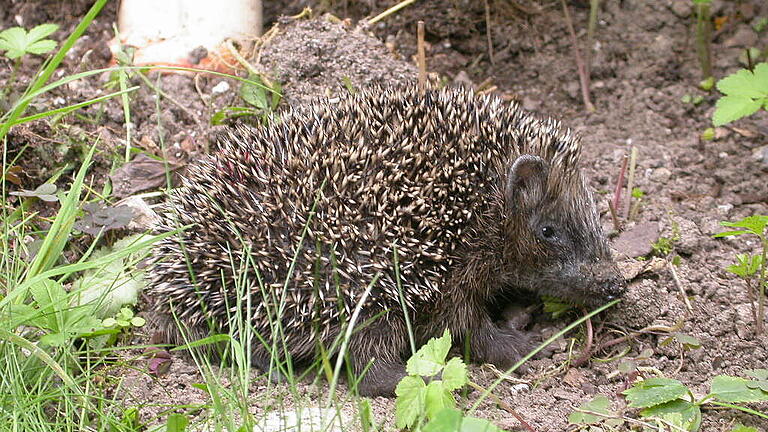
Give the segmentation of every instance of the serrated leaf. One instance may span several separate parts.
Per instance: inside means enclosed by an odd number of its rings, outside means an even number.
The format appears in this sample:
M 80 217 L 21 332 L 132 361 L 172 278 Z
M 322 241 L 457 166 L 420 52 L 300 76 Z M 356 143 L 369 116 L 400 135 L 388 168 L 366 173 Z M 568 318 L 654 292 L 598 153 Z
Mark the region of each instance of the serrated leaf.
M 451 336 L 447 329 L 446 329 L 441 337 L 431 339 L 414 354 L 406 363 L 406 370 L 409 375 L 433 376 L 440 372 L 445 363 L 445 359 L 451 346 Z
M 467 367 L 461 359 L 457 357 L 450 359 L 445 366 L 442 373 L 442 380 L 446 389 L 449 391 L 453 391 L 462 387 L 467 384 Z
M 750 381 L 743 378 L 721 375 L 715 377 L 712 381 L 710 394 L 721 401 L 734 403 L 753 402 L 768 401 L 768 393 L 756 388 L 751 388 L 747 385 Z
M 446 408 L 437 413 L 424 427 L 421 431 L 426 432 L 452 432 L 460 430 L 463 418 L 463 415 L 458 409 Z
M 716 86 L 719 91 L 726 95 L 743 97 L 752 99 L 766 97 L 766 92 L 761 90 L 761 87 L 758 82 L 759 78 L 749 70 L 742 69 L 718 81 Z
M 731 122 L 753 114 L 761 108 L 764 102 L 763 100 L 755 100 L 746 96 L 736 95 L 722 96 L 716 103 L 716 107 L 713 116 L 713 126 L 721 126 Z
M 412 426 L 425 409 L 425 403 L 426 385 L 423 379 L 417 376 L 406 376 L 398 384 L 395 390 L 397 396 L 395 409 L 396 421 L 396 426 L 401 429 Z
M 653 406 L 645 409 L 640 412 L 641 416 L 646 417 L 657 417 L 665 420 L 677 426 L 689 431 L 697 431 L 701 423 L 701 412 L 699 406 L 688 401 L 678 399 L 673 401 Z
M 593 414 L 582 412 L 580 411 L 586 411 L 603 414 L 607 416 L 611 416 L 615 414 L 610 410 L 610 402 L 608 398 L 601 394 L 599 394 L 590 401 L 584 403 L 579 406 L 579 411 L 575 411 L 570 414 L 568 418 L 569 424 L 594 424 L 602 421 L 607 417 L 600 416 Z
M 60 27 L 56 24 L 50 23 L 45 23 L 37 26 L 29 30 L 26 36 L 28 41 L 38 41 L 50 35 L 56 31 Z
M 720 222 L 721 226 L 740 228 L 744 228 L 754 234 L 759 236 L 763 235 L 768 224 L 768 216 L 764 215 L 752 215 L 735 222 L 730 222 L 726 221 Z
M 38 54 L 43 54 L 52 51 L 56 46 L 56 42 L 51 40 L 43 40 L 41 41 L 33 42 L 27 46 L 25 50 L 27 53 Z
M 58 310 L 66 303 L 66 293 L 61 284 L 57 281 L 50 279 L 44 279 L 37 283 L 33 284 L 30 288 L 30 292 L 33 298 L 41 309 L 52 307 Z
M 677 380 L 665 378 L 649 378 L 635 384 L 633 387 L 622 392 L 630 403 L 628 407 L 637 408 L 646 408 L 675 400 L 682 397 L 688 393 L 687 387 Z
M 445 408 L 455 408 L 455 400 L 450 392 L 445 387 L 442 381 L 436 380 L 438 381 L 433 381 L 428 384 L 425 391 L 425 407 L 427 418 L 431 419 L 441 410 Z

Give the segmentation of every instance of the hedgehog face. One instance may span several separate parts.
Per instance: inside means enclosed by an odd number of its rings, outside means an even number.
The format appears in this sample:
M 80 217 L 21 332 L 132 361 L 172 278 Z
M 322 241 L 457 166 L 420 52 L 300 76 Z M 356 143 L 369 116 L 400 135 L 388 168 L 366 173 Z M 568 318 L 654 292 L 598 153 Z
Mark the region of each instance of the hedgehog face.
M 517 228 L 507 231 L 507 259 L 514 267 L 511 283 L 517 287 L 574 302 L 591 305 L 599 304 L 621 295 L 624 290 L 624 283 L 612 258 L 601 228 L 592 196 L 579 174 L 567 182 L 553 182 L 549 175 L 550 171 L 549 165 L 542 159 L 536 156 L 524 155 L 517 159 L 508 172 L 505 199 L 509 219 L 507 226 Z

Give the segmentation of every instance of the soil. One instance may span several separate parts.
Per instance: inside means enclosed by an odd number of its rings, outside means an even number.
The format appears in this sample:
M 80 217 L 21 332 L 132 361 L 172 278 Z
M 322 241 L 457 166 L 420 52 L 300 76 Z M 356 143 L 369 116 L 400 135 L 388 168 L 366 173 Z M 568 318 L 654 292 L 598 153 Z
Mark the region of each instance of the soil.
M 709 125 L 717 94 L 697 89 L 701 77 L 693 36 L 694 21 L 688 0 L 603 2 L 591 55 L 591 96 L 596 111 L 587 113 L 582 103 L 573 45 L 559 1 L 489 1 L 490 21 L 482 2 L 467 0 L 422 0 L 373 26 L 356 27 L 357 20 L 380 12 L 396 2 L 377 0 L 361 2 L 295 1 L 267 2 L 266 23 L 280 28 L 261 49 L 256 67 L 281 82 L 285 94 L 279 110 L 299 105 L 309 99 L 372 84 L 414 79 L 415 21 L 425 20 L 428 67 L 443 83 L 469 86 L 519 101 L 525 108 L 557 118 L 580 133 L 583 143 L 582 165 L 597 194 L 604 225 L 631 280 L 626 299 L 595 323 L 593 346 L 650 325 L 658 328 L 592 354 L 599 359 L 569 368 L 585 347 L 583 330 L 570 335 L 578 340 L 574 346 L 562 338 L 542 357 L 529 362 L 527 372 L 503 383 L 495 393 L 536 431 L 568 430 L 567 415 L 598 392 L 607 395 L 617 410 L 633 373 L 614 373 L 622 361 L 632 360 L 638 367 L 675 378 L 690 386 L 698 397 L 707 393 L 709 380 L 720 374 L 743 376 L 745 369 L 768 368 L 768 335 L 756 337 L 745 285 L 723 268 L 733 263 L 736 254 L 756 251 L 756 240 L 711 238 L 723 229 L 719 222 L 768 212 L 768 115 L 764 112 L 717 130 L 715 141 L 701 141 L 700 135 Z M 148 78 L 165 93 L 160 111 L 156 92 L 135 76 L 129 80 L 142 88 L 131 96 L 132 146 L 165 158 L 180 168 L 208 149 L 221 126 L 211 126 L 212 115 L 226 106 L 242 106 L 236 81 L 210 76 L 152 74 Z M 67 162 L 76 162 L 97 137 L 99 153 L 89 179 L 95 186 L 104 184 L 117 156 L 124 151 L 126 126 L 119 100 L 110 100 L 57 120 L 42 120 L 14 128 L 8 140 L 8 161 L 24 150 L 14 164 L 21 167 L 20 185 L 5 185 L 11 190 L 36 188 Z M 157 379 L 145 373 L 143 362 L 121 373 L 126 404 L 144 404 L 142 418 L 163 420 L 163 404 L 204 403 L 207 395 L 191 385 L 203 381 L 193 363 L 176 357 L 170 372 Z M 768 47 L 768 31 L 756 32 L 751 25 L 768 15 L 768 5 L 758 0 L 736 2 L 713 1 L 713 16 L 723 25 L 713 34 L 714 75 L 720 78 L 742 67 L 738 59 L 746 46 Z M 89 1 L 1 1 L 0 28 L 54 22 L 61 26 L 52 38 L 62 41 L 88 9 Z M 108 66 L 116 3 L 111 1 L 64 61 L 61 75 Z M 608 209 L 623 160 L 633 146 L 638 152 L 634 182 L 645 194 L 632 220 L 622 219 L 621 235 L 615 228 Z M 30 110 L 52 109 L 107 93 L 108 73 L 68 84 L 42 96 Z M 734 421 L 768 432 L 768 422 L 732 410 L 707 410 L 701 431 L 728 431 Z M 660 236 L 673 240 L 673 254 L 681 258 L 673 273 L 663 261 L 637 261 Z M 476 412 L 508 430 L 523 428 L 511 413 L 488 401 Z M 577 1 L 569 5 L 583 57 L 588 2 Z M 258 413 L 276 395 L 254 371 L 252 412 Z M 702 348 L 685 350 L 677 342 L 662 344 L 671 335 L 660 328 L 680 325 L 678 332 L 698 338 Z M 391 425 L 395 401 L 380 397 L 371 401 L 376 419 Z M 556 319 L 536 318 L 533 331 L 546 336 L 569 323 L 573 316 Z M 14 90 L 20 93 L 42 61 L 34 57 L 24 60 Z M 276 15 L 295 15 L 307 4 L 346 20 L 325 16 L 278 20 Z M 485 387 L 498 376 L 488 367 L 472 366 L 471 378 Z M 322 400 L 323 388 L 305 385 L 307 401 Z M 12 62 L 0 57 L 0 83 L 9 78 Z M 127 187 L 126 195 L 159 188 L 161 183 Z M 683 102 L 686 95 L 703 99 L 697 104 Z M 493 63 L 489 59 L 488 31 L 493 44 Z M 346 414 L 353 418 L 354 405 L 347 403 Z M 751 408 L 768 413 L 766 403 Z M 69 179 L 65 174 L 57 183 L 64 187 Z M 282 401 L 289 406 L 293 396 Z

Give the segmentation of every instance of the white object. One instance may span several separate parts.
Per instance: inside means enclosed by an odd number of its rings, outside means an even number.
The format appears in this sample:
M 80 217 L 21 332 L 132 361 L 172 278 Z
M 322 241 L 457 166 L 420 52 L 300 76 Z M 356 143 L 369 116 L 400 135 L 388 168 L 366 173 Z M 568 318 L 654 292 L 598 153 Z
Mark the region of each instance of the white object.
M 262 18 L 261 0 L 147 0 L 121 0 L 118 18 L 118 26 L 121 44 L 138 48 L 134 54 L 134 63 L 138 65 L 147 64 L 155 64 L 195 66 L 199 63 L 192 52 L 203 46 L 209 53 L 223 53 L 221 45 L 226 39 L 245 40 L 257 37 L 261 34 Z

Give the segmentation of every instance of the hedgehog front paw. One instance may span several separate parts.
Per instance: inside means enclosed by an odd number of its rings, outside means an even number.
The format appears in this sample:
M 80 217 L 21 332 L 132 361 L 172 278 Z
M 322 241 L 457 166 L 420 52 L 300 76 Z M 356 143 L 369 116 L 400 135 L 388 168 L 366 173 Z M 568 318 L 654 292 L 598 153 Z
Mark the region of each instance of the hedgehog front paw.
M 379 365 L 374 364 L 358 383 L 357 390 L 360 396 L 372 397 L 381 396 L 390 397 L 395 395 L 395 389 L 398 383 L 407 375 L 405 369 L 405 364 L 401 363 L 389 364 L 379 364 Z
M 490 363 L 501 369 L 505 370 L 510 368 L 521 359 L 524 355 L 530 351 L 531 345 L 528 337 L 524 333 L 512 328 L 506 328 L 500 329 L 496 328 L 487 335 L 483 340 L 477 341 L 476 349 L 474 360 L 483 363 Z M 521 372 L 525 371 L 525 364 L 517 370 Z

